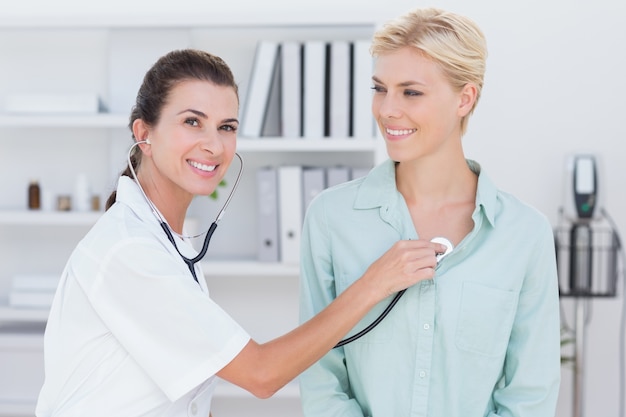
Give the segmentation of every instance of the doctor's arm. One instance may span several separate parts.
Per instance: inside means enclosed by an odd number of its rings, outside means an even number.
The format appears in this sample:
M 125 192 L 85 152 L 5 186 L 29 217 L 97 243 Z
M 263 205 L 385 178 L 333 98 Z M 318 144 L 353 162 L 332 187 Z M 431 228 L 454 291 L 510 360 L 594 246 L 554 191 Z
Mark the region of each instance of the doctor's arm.
M 367 269 L 361 278 L 354 283 L 318 314 L 290 332 L 266 343 L 260 344 L 251 340 L 234 359 L 217 373 L 219 377 L 243 388 L 260 398 L 268 398 L 318 360 L 349 332 L 368 311 L 381 300 L 398 291 L 423 280 L 433 278 L 436 263 L 435 252 L 446 250 L 441 245 L 417 240 L 397 242 Z
M 553 417 L 555 412 L 560 382 L 560 329 L 558 287 L 553 235 L 551 228 L 547 224 L 541 235 L 541 240 L 536 245 L 520 296 L 515 320 L 504 365 L 504 383 L 494 391 L 495 412 L 487 417 Z

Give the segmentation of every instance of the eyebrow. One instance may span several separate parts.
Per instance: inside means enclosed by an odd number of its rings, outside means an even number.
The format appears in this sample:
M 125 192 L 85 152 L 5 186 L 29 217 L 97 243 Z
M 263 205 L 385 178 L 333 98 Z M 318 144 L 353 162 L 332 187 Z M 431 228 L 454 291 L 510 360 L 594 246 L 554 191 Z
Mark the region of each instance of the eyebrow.
M 407 80 L 409 81 L 405 81 L 398 84 L 398 86 L 402 87 L 406 87 L 416 85 L 424 85 L 426 84 L 417 81 Z M 375 76 L 373 76 L 372 79 L 375 82 L 382 84 L 384 84 L 382 81 Z
M 204 118 L 208 118 L 208 116 L 204 113 L 200 111 L 189 108 L 181 111 L 176 115 L 180 115 L 186 112 L 190 112 L 200 117 Z
M 207 119 L 208 117 L 205 113 L 198 110 L 195 110 L 190 108 L 179 112 L 178 115 L 180 115 L 186 112 L 190 112 L 202 118 Z M 235 122 L 239 124 L 239 120 L 236 118 L 229 118 L 222 120 L 222 123 L 230 123 Z

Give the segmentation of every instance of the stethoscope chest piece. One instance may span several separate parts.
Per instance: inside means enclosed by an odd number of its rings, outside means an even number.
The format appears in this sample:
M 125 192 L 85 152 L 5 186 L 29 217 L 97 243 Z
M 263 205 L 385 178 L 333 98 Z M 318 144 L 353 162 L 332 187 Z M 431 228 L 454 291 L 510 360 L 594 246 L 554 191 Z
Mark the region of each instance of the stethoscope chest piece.
M 447 247 L 444 253 L 438 253 L 436 256 L 437 260 L 437 264 L 438 263 L 453 250 L 453 246 L 451 242 L 447 239 L 443 237 L 436 237 L 430 240 L 432 241 L 430 242 L 437 243 L 441 244 Z

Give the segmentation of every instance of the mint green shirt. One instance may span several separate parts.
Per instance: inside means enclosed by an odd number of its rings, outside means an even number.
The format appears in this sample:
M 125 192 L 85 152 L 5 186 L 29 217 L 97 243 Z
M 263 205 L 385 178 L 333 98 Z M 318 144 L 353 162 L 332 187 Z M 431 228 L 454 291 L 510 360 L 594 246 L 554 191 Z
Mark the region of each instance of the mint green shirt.
M 410 287 L 389 315 L 371 332 L 359 340 L 330 352 L 300 377 L 301 393 L 305 416 L 444 417 L 554 417 L 560 381 L 560 329 L 557 272 L 552 228 L 544 215 L 510 195 L 498 190 L 475 162 L 468 161 L 469 166 L 479 176 L 473 229 L 437 267 L 435 278 Z M 394 163 L 386 161 L 372 170 L 368 176 L 324 191 L 309 206 L 303 230 L 301 266 L 301 320 L 305 321 L 321 310 L 364 273 L 366 269 L 398 240 L 418 238 L 403 197 L 396 189 Z M 390 297 L 374 308 L 353 330 L 352 334 L 370 324 L 390 302 Z

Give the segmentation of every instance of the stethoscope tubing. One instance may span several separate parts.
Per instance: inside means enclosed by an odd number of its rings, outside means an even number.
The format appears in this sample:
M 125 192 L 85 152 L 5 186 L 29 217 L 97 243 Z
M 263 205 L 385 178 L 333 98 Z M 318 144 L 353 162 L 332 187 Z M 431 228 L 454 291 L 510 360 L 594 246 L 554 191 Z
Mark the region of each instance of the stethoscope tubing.
M 131 157 L 132 151 L 134 147 L 148 142 L 144 140 L 135 142 L 129 149 L 127 158 L 129 169 L 135 182 L 139 188 L 145 200 L 168 238 L 182 259 L 189 268 L 192 275 L 195 281 L 199 283 L 195 269 L 195 264 L 201 260 L 206 254 L 213 234 L 231 201 L 234 194 L 239 184 L 244 168 L 244 162 L 242 157 L 237 153 L 234 154 L 239 160 L 240 163 L 239 170 L 234 183 L 225 202 L 207 231 L 204 240 L 203 245 L 197 256 L 193 258 L 189 258 L 183 255 L 178 248 L 171 229 L 165 220 L 160 214 L 152 202 L 145 193 L 138 179 L 134 168 L 132 164 Z
M 373 330 L 391 311 L 407 290 L 403 289 L 396 294 L 389 304 L 381 314 L 365 328 L 352 336 L 344 339 L 337 343 L 333 348 L 333 349 L 341 347 L 358 339 Z M 437 263 L 438 263 L 453 250 L 453 245 L 448 239 L 441 237 L 434 237 L 431 241 L 445 245 L 447 248 L 445 252 L 437 254 Z

